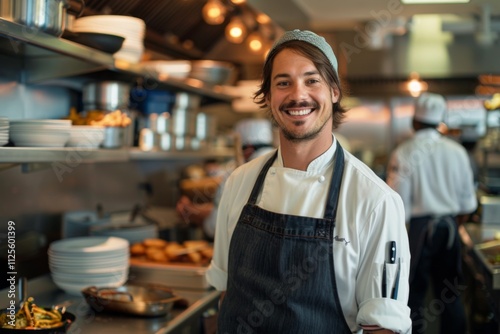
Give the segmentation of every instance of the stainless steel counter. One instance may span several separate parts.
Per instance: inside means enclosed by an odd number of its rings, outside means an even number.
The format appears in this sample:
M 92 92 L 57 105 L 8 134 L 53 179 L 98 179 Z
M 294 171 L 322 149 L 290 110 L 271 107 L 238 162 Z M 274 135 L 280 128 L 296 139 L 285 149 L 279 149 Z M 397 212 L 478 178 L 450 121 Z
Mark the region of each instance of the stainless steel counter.
M 27 294 L 35 298 L 36 303 L 43 306 L 58 305 L 65 305 L 68 311 L 76 316 L 76 320 L 71 326 L 68 333 L 77 334 L 84 333 L 101 334 L 136 334 L 159 333 L 163 334 L 170 333 L 200 333 L 200 326 L 202 326 L 202 314 L 207 310 L 217 305 L 220 293 L 216 291 L 200 291 L 200 299 L 185 308 L 175 308 L 168 316 L 150 318 L 97 312 L 89 306 L 83 297 L 70 295 L 57 288 L 52 281 L 49 274 L 29 281 Z M 4 309 L 8 304 L 7 289 L 0 291 L 0 306 Z

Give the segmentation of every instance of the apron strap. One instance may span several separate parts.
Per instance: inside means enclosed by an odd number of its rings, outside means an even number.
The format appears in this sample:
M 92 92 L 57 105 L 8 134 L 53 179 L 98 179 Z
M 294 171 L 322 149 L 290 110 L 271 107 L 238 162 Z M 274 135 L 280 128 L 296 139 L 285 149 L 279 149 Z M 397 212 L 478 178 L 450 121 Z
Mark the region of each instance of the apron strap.
M 344 160 L 344 154 L 343 149 L 337 139 L 337 144 L 335 156 L 335 164 L 333 173 L 326 204 L 324 218 L 326 219 L 335 220 L 337 213 L 338 203 L 340 190 L 344 168 L 345 163 Z
M 267 172 L 273 163 L 277 156 L 278 152 L 278 150 L 275 151 L 275 152 L 269 159 L 263 167 L 259 174 L 257 179 L 255 183 L 249 198 L 248 203 L 249 204 L 255 205 L 258 196 L 262 185 L 264 182 Z

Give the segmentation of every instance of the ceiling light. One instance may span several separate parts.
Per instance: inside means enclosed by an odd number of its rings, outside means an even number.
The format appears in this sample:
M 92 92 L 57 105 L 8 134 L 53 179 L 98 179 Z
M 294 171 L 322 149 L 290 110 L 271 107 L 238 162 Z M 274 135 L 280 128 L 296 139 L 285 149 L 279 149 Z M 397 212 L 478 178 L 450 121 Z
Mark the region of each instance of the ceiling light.
M 226 7 L 218 0 L 208 0 L 206 4 L 202 7 L 202 15 L 205 22 L 211 25 L 218 25 L 223 23 L 225 19 L 226 11 Z
M 468 3 L 471 1 L 469 0 L 402 0 L 400 1 L 404 4 L 451 4 Z
M 246 0 L 231 0 L 232 3 L 238 5 L 242 4 L 246 2 Z
M 247 39 L 247 43 L 251 51 L 255 52 L 256 53 L 262 50 L 263 46 L 263 43 L 262 38 L 259 32 L 257 30 L 249 35 Z
M 225 31 L 226 37 L 226 38 L 229 42 L 237 44 L 242 43 L 245 38 L 247 34 L 247 29 L 239 16 L 234 16 L 226 27 Z
M 261 24 L 266 24 L 270 22 L 271 20 L 269 16 L 265 14 L 261 13 L 259 13 L 256 17 L 257 22 L 259 22 Z

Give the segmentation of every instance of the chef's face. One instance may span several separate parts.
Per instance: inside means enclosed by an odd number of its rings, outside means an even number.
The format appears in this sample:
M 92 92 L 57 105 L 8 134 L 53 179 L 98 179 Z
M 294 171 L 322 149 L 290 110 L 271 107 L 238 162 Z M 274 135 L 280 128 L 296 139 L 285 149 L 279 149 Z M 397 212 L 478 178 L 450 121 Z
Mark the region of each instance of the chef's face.
M 279 127 L 284 138 L 291 141 L 301 141 L 314 139 L 325 131 L 331 134 L 332 124 L 333 103 L 338 101 L 338 92 L 328 85 L 327 81 L 322 77 L 312 61 L 296 51 L 289 49 L 284 49 L 274 58 L 271 79 L 271 85 L 268 101 L 273 119 Z

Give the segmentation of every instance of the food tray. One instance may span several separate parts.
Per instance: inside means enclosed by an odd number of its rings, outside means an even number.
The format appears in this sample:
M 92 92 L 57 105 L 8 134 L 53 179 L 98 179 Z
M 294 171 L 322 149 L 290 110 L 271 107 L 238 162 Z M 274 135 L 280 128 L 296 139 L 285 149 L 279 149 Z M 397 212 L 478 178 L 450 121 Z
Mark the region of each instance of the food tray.
M 205 274 L 208 268 L 207 266 L 200 266 L 189 264 L 168 264 L 148 262 L 138 259 L 130 258 L 129 278 L 134 281 L 147 283 L 160 284 L 168 286 L 172 288 L 191 289 L 208 289 L 211 287 L 205 277 Z

